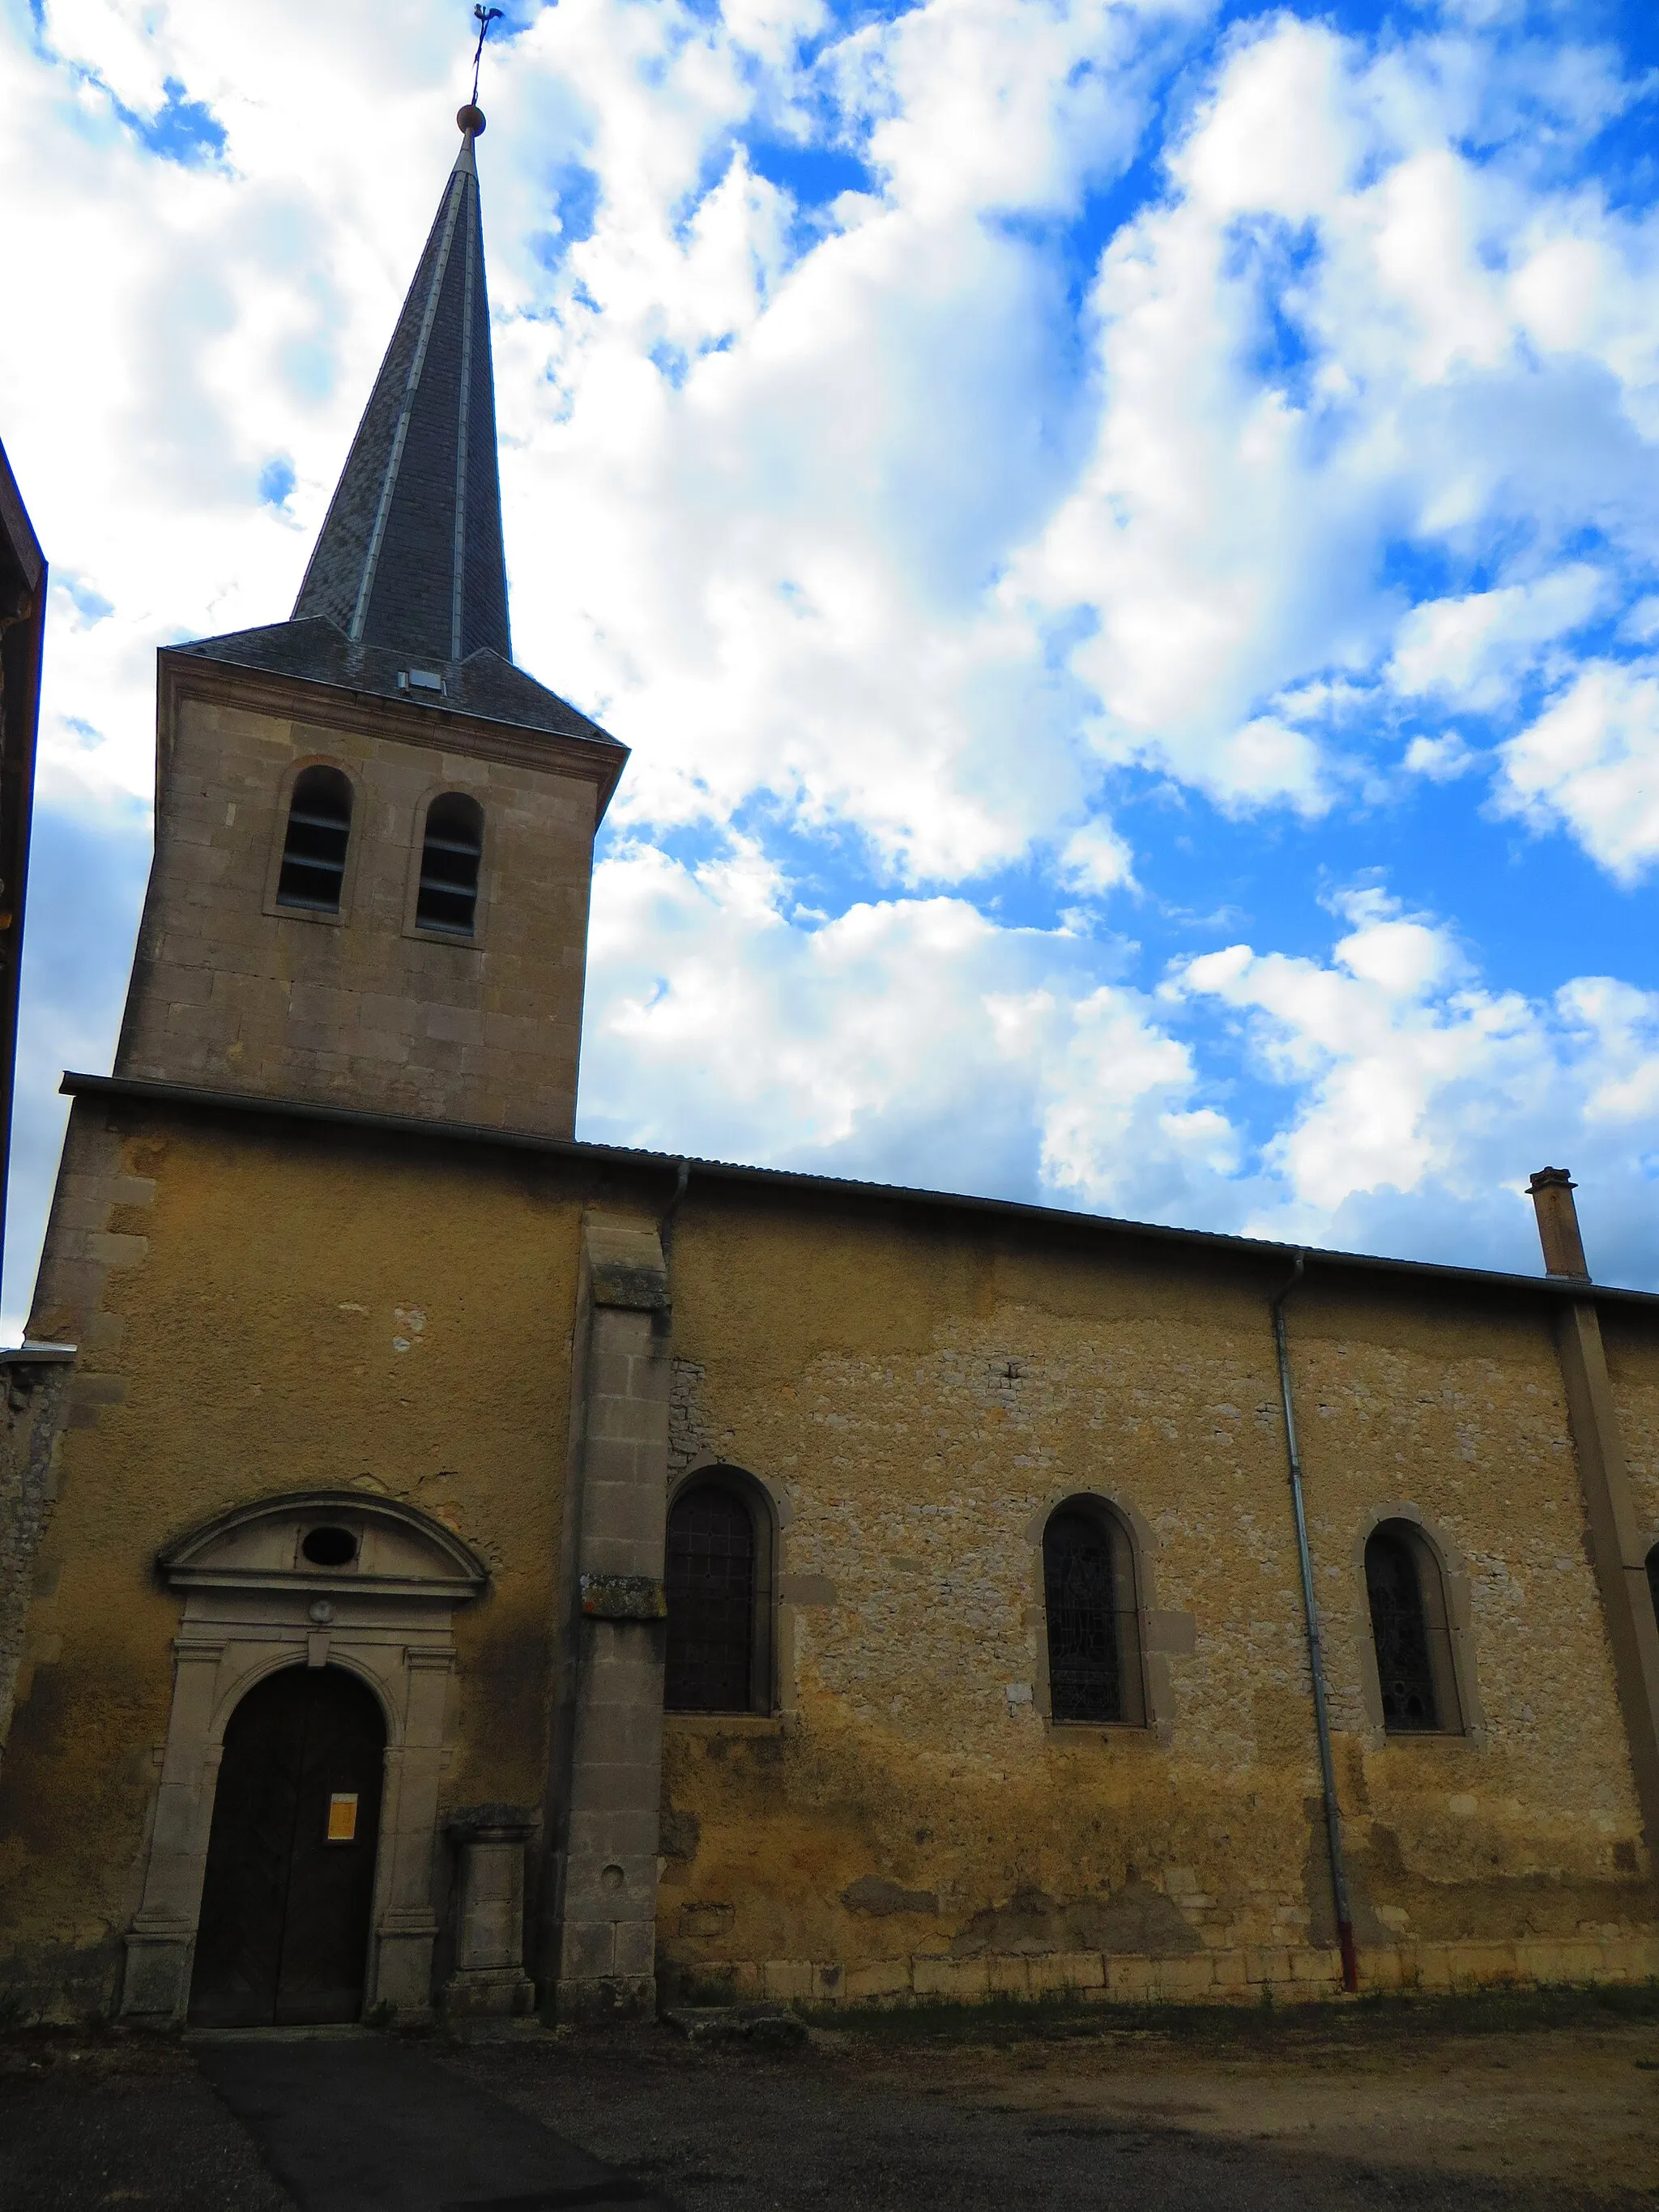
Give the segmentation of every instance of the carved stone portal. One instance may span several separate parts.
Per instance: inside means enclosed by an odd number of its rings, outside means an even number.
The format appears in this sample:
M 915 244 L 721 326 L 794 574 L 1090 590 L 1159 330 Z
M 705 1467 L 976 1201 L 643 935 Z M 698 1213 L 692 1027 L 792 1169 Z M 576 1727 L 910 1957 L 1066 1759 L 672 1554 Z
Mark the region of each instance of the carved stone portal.
M 141 1906 L 128 1933 L 122 2015 L 158 2025 L 181 2023 L 187 2014 L 196 1936 L 224 1727 L 240 1699 L 255 1682 L 285 1665 L 338 1666 L 360 1676 L 378 1696 L 386 1723 L 386 1773 L 366 1986 L 368 2006 L 408 2022 L 430 2018 L 433 1948 L 438 1929 L 431 1894 L 447 1692 L 453 1662 L 453 1611 L 482 1594 L 489 1577 L 483 1562 L 457 1535 L 416 1509 L 357 1491 L 323 1491 L 264 1500 L 220 1517 L 161 1555 L 161 1578 L 184 1595 L 171 1714 Z

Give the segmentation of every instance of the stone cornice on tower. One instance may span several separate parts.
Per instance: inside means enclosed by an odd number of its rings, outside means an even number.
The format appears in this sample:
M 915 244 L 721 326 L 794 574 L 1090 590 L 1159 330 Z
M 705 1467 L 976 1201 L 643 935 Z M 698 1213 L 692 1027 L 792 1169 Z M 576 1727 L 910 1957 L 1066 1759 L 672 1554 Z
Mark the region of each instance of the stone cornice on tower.
M 517 699 L 492 700 L 480 690 L 430 702 L 421 693 L 392 692 L 372 682 L 356 683 L 335 675 L 299 676 L 284 668 L 204 653 L 199 646 L 163 649 L 158 656 L 157 745 L 165 753 L 168 733 L 177 730 L 181 703 L 190 698 L 336 733 L 395 740 L 444 756 L 573 774 L 596 786 L 595 823 L 603 819 L 629 757 L 627 750 L 572 708 L 568 724 L 526 717 Z M 515 671 L 507 671 L 533 692 L 542 690 Z M 258 641 L 274 633 L 257 630 L 243 635 Z M 209 642 L 234 647 L 235 637 Z M 550 692 L 540 696 L 562 706 Z

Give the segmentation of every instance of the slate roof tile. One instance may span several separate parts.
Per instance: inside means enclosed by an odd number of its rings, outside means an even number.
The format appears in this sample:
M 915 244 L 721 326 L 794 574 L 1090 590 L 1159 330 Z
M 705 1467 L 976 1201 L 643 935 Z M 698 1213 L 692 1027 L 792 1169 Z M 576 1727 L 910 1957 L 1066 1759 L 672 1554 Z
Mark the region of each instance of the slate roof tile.
M 615 744 L 605 731 L 512 664 L 497 459 L 489 312 L 473 131 L 464 127 L 463 142 L 289 621 L 195 641 L 176 648 L 185 654 L 391 697 L 428 701 L 495 721 Z M 411 667 L 441 676 L 442 693 L 407 686 Z

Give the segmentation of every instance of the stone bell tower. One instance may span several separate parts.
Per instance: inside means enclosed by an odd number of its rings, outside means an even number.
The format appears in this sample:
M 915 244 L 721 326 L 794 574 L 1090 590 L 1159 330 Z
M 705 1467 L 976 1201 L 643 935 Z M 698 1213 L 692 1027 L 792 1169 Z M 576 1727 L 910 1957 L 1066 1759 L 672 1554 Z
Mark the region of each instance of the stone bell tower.
M 459 111 L 463 143 L 289 620 L 160 653 L 155 852 L 116 1067 L 118 1075 L 562 1135 L 574 1126 L 593 835 L 627 758 L 624 749 L 577 710 L 516 668 L 511 658 L 476 144 L 485 119 L 473 106 Z

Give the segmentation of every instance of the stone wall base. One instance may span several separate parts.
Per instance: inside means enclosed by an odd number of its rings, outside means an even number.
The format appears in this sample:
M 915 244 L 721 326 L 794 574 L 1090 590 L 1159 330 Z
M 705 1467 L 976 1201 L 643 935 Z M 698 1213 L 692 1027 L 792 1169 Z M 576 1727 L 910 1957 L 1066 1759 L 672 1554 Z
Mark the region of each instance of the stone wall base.
M 656 2017 L 656 1983 L 653 1976 L 617 1975 L 587 1978 L 565 1978 L 556 1984 L 554 2014 L 560 2024 L 598 2024 L 629 2021 L 649 2021 Z
M 1334 1948 L 1213 1949 L 1168 1958 L 1094 1953 L 989 1955 L 959 1960 L 920 1954 L 848 1966 L 794 1960 L 682 1963 L 678 1977 L 688 1999 L 765 2000 L 829 2007 L 926 2002 L 966 2002 L 1067 1996 L 1105 2002 L 1252 2002 L 1322 2000 L 1341 1994 L 1340 1958 Z M 1534 1939 L 1412 1944 L 1360 1950 L 1361 1992 L 1445 1993 L 1511 1987 L 1642 1983 L 1659 1978 L 1659 1935 L 1615 1938 Z
M 126 1938 L 125 1966 L 119 2008 L 121 2017 L 137 2023 L 161 2026 L 182 2026 L 186 2015 L 193 1960 L 195 1928 L 183 1926 L 133 1929 Z
M 456 1972 L 445 1988 L 443 2001 L 445 2017 L 450 2021 L 514 2018 L 532 2014 L 535 2008 L 535 1986 L 519 1967 L 501 1970 L 467 1969 Z

